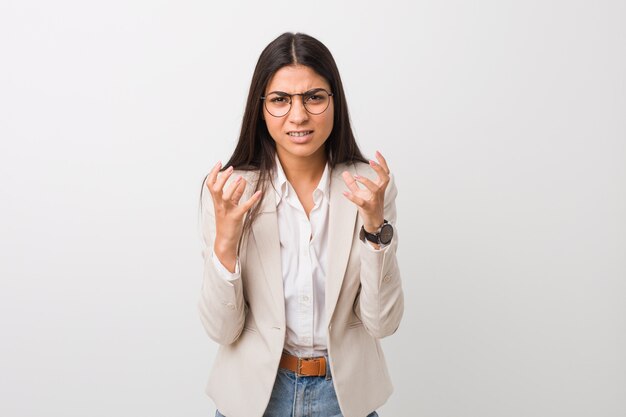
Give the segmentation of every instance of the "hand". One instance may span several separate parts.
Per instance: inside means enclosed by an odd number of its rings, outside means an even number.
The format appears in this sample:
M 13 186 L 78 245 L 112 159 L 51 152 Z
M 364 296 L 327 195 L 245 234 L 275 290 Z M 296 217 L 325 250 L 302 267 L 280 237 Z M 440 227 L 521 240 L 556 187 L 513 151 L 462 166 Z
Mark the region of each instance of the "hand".
M 376 182 L 364 177 L 356 175 L 353 178 L 347 170 L 342 173 L 343 178 L 350 191 L 342 193 L 351 201 L 357 205 L 359 213 L 362 217 L 365 230 L 370 233 L 374 233 L 384 223 L 384 197 L 386 188 L 390 180 L 390 171 L 383 156 L 377 150 L 376 155 L 378 163 L 370 159 L 370 165 L 378 173 L 378 178 Z M 360 183 L 367 188 L 360 188 L 357 182 Z
M 218 179 L 219 171 L 222 165 L 219 161 L 208 174 L 206 185 L 212 197 L 215 215 L 216 227 L 216 234 L 213 248 L 217 257 L 224 266 L 232 272 L 235 268 L 237 245 L 242 233 L 245 213 L 260 199 L 261 191 L 258 191 L 245 202 L 240 204 L 240 200 L 243 194 L 247 184 L 242 176 L 237 177 L 225 190 L 224 185 L 233 172 L 233 166 L 227 168 Z

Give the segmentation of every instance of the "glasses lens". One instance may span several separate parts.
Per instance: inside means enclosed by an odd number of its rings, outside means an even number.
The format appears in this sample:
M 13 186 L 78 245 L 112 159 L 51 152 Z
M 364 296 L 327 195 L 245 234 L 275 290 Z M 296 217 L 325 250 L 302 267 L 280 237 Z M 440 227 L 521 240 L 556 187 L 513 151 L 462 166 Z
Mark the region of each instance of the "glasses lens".
M 324 90 L 315 90 L 304 95 L 304 103 L 306 110 L 312 114 L 320 114 L 326 110 L 329 104 L 330 100 L 329 94 Z
M 281 95 L 276 93 L 271 93 L 266 97 L 265 101 L 265 105 L 268 112 L 272 115 L 278 117 L 285 116 L 283 115 L 287 114 L 290 108 L 290 96 Z

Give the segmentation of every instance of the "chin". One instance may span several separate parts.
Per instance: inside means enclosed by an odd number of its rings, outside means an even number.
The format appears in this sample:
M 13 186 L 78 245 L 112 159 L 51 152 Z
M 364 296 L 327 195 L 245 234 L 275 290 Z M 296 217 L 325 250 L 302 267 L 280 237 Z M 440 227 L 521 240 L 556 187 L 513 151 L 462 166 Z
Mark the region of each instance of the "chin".
M 289 150 L 288 153 L 295 156 L 303 158 L 306 158 L 314 156 L 318 152 L 317 148 L 316 150 L 311 150 L 299 149 L 297 150 Z
M 302 157 L 302 158 L 314 156 L 319 152 L 323 152 L 324 144 L 319 145 L 310 143 L 298 145 L 290 144 L 286 146 L 281 146 L 282 152 L 298 157 Z

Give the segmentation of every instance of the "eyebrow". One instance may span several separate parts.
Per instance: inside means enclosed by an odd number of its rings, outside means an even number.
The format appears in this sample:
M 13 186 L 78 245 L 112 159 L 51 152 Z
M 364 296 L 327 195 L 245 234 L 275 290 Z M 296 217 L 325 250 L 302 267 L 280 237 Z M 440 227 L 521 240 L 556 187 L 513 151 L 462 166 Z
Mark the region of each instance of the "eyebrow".
M 274 93 L 280 95 L 288 95 L 301 94 L 305 94 L 313 92 L 319 90 L 326 90 L 325 88 L 321 87 L 316 87 L 318 88 L 313 88 L 306 91 L 302 93 L 287 93 L 279 90 L 271 91 L 266 94 L 267 95 Z

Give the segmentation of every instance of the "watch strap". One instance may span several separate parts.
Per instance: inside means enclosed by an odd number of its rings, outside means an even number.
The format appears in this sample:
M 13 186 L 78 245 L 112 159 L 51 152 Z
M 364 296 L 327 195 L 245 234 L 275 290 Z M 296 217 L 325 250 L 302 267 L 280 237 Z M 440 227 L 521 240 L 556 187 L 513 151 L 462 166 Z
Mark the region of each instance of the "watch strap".
M 384 226 L 389 223 L 385 219 L 382 225 L 381 225 L 375 233 L 370 233 L 365 230 L 363 225 L 362 225 L 360 234 L 361 240 L 366 239 L 369 241 L 380 245 L 385 243 L 380 242 L 380 234 L 382 230 L 383 226 Z M 387 244 L 389 243 L 388 241 Z

